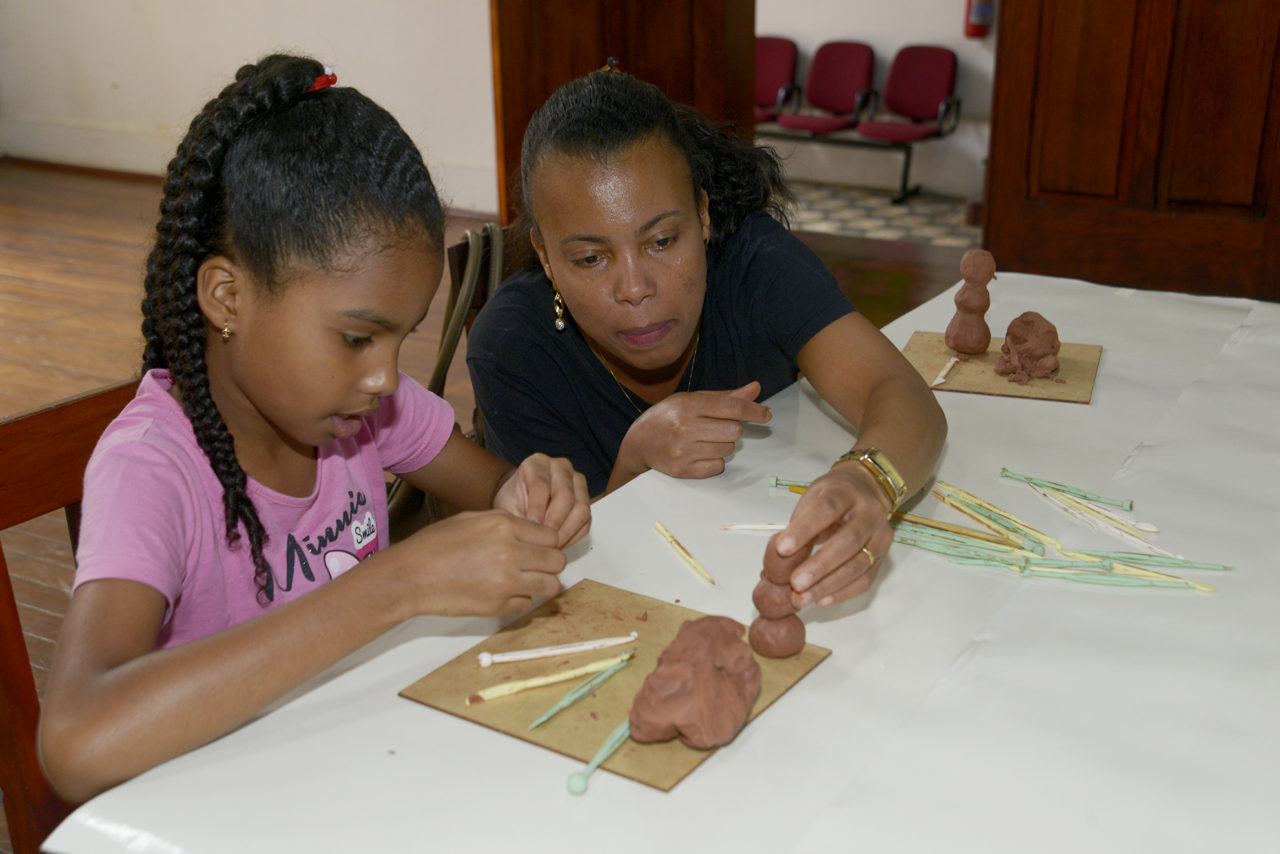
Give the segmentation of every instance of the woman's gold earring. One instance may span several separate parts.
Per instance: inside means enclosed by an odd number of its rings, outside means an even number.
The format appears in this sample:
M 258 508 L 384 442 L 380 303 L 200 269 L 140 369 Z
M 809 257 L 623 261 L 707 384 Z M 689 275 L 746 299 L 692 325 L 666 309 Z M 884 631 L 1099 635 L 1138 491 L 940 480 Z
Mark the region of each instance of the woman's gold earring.
M 554 296 L 553 303 L 556 316 L 554 324 L 557 331 L 562 332 L 566 326 L 566 322 L 564 319 L 564 304 L 561 296 L 557 289 Z
M 230 341 L 232 334 L 227 322 L 225 321 L 220 333 L 223 344 L 227 343 Z

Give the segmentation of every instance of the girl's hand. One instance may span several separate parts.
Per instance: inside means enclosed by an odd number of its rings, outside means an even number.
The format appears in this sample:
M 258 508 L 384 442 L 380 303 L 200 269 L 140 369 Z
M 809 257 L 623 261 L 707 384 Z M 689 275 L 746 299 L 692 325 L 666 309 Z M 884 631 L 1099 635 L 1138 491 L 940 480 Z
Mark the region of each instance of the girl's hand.
M 828 605 L 854 597 L 869 589 L 881 561 L 894 539 L 888 518 L 891 507 L 884 492 L 869 472 L 857 461 L 847 461 L 837 465 L 829 472 L 811 483 L 799 501 L 788 525 L 775 539 L 778 554 L 785 559 L 808 547 L 822 545 L 791 572 L 792 603 L 799 609 L 813 602 Z
M 580 540 L 590 528 L 590 503 L 585 477 L 574 469 L 567 459 L 550 457 L 541 453 L 535 453 L 524 460 L 511 476 L 506 479 L 496 493 L 493 506 L 524 519 L 544 525 L 557 533 L 559 547 L 564 548 Z
M 567 563 L 553 528 L 497 510 L 460 513 L 425 527 L 391 549 L 400 556 L 398 573 L 407 574 L 414 601 L 405 603 L 412 613 L 454 616 L 489 616 L 521 613 L 530 607 L 534 598 L 554 596 L 560 589 L 558 575 Z
M 771 419 L 771 410 L 755 401 L 760 392 L 760 383 L 753 381 L 742 387 L 729 391 L 700 391 L 674 394 L 646 410 L 630 427 L 622 442 L 615 467 L 615 480 L 621 468 L 627 476 L 615 486 L 649 469 L 655 469 L 671 476 L 682 478 L 703 478 L 717 475 L 725 469 L 724 460 L 733 450 L 743 431 L 742 422 L 765 423 Z

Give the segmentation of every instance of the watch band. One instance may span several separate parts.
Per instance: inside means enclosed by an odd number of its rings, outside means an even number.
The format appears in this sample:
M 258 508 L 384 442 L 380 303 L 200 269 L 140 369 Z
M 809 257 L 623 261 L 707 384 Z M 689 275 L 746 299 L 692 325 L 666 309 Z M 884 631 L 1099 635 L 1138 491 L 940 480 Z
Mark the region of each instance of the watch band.
M 851 460 L 861 463 L 872 475 L 885 493 L 891 504 L 891 512 L 899 507 L 906 498 L 905 482 L 895 467 L 881 451 L 875 448 L 856 448 L 839 457 L 832 465 Z

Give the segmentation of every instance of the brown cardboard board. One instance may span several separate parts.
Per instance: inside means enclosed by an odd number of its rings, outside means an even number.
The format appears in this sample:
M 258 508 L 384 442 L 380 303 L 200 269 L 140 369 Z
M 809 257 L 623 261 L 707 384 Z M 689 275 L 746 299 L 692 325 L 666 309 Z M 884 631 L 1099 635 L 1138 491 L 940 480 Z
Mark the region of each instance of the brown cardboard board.
M 588 763 L 608 736 L 627 717 L 633 698 L 682 623 L 706 615 L 693 610 L 585 579 L 401 691 L 399 695 Z M 468 706 L 464 701 L 475 691 L 503 681 L 536 677 L 611 656 L 635 647 L 636 658 L 593 693 L 530 732 L 526 727 L 586 677 L 579 678 Z M 629 740 L 601 767 L 667 792 L 714 752 L 689 748 L 677 740 L 646 745 Z M 831 653 L 809 643 L 798 655 L 785 659 L 757 658 L 762 668 L 762 686 L 748 720 L 752 720 Z M 476 658 L 481 651 L 498 652 L 562 644 L 588 639 L 626 635 L 635 630 L 639 638 L 632 644 L 564 656 L 480 667 Z
M 993 337 L 986 353 L 967 357 L 953 365 L 944 382 L 932 387 L 938 390 L 1082 403 L 1089 404 L 1102 350 L 1100 345 L 1061 343 L 1058 355 L 1060 368 L 1054 377 L 1032 379 L 1024 386 L 994 372 L 1004 339 Z M 946 346 L 944 333 L 915 331 L 902 352 L 927 383 L 933 383 L 952 357 L 959 355 Z

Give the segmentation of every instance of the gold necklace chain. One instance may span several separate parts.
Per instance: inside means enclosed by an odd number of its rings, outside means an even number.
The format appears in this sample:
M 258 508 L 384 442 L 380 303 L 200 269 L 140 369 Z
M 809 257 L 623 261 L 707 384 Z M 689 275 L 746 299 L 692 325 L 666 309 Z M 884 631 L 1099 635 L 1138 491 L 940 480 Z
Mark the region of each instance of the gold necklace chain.
M 601 359 L 602 363 L 619 388 L 626 400 L 638 414 L 643 414 L 643 410 L 637 406 L 633 398 L 633 394 L 620 382 L 607 361 Z M 692 385 L 694 369 L 700 343 L 700 330 L 696 333 L 695 344 L 688 368 L 689 373 L 684 392 L 690 392 Z

